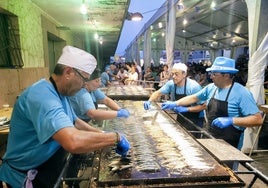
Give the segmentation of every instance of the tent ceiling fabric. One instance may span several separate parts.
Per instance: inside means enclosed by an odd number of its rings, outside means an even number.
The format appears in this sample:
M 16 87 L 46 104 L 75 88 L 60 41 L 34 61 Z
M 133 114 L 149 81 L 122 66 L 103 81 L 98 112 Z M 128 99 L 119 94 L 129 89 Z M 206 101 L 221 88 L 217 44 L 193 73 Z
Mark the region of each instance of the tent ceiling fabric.
M 96 0 L 92 1 L 86 0 L 32 0 L 33 4 L 34 3 L 54 20 L 58 25 L 58 29 L 66 30 L 70 30 L 74 35 L 87 43 L 91 43 L 91 46 L 97 46 L 92 44 L 97 41 L 94 37 L 95 33 L 99 33 L 98 34 L 103 43 L 101 46 L 102 52 L 104 59 L 109 59 L 109 57 L 114 55 L 116 50 L 122 28 L 126 15 L 129 6 L 130 0 Z M 88 9 L 87 8 L 88 14 L 83 16 L 80 11 L 81 6 L 83 2 L 87 5 Z
M 245 1 L 241 0 L 213 0 L 217 4 L 214 10 L 210 8 L 212 0 L 179 0 L 177 5 L 176 20 L 175 49 L 194 50 L 206 49 L 208 50 L 227 49 L 233 47 L 248 46 L 248 24 L 247 7 Z M 59 29 L 63 28 L 68 29 L 83 41 L 91 43 L 96 42 L 93 35 L 97 32 L 102 39 L 103 43 L 101 47 L 103 56 L 108 60 L 110 56 L 114 56 L 117 46 L 124 21 L 126 17 L 130 0 L 96 0 L 92 1 L 86 0 L 45 0 L 31 0 L 33 2 L 56 21 L 60 25 Z M 152 38 L 155 38 L 157 42 L 152 42 L 152 50 L 165 50 L 165 38 L 162 33 L 165 32 L 166 18 L 165 11 L 158 10 L 163 16 L 156 15 L 158 19 L 152 23 L 145 24 L 145 27 L 152 27 Z M 80 13 L 80 7 L 84 1 L 88 7 L 88 15 L 85 16 Z M 185 26 L 182 21 L 186 18 L 188 22 Z M 159 28 L 158 23 L 162 21 L 163 27 Z M 180 3 L 184 5 L 182 10 Z M 164 3 L 162 9 L 166 6 Z
M 213 0 L 189 0 L 185 1 L 180 0 L 177 5 L 176 22 L 176 30 L 175 49 L 192 50 L 205 49 L 209 50 L 226 49 L 233 47 L 248 46 L 248 15 L 246 3 L 242 0 L 214 0 L 217 6 L 213 9 L 210 7 Z M 151 25 L 153 35 L 151 36 L 159 41 L 152 45 L 153 49 L 165 49 L 164 38 L 162 34 L 165 30 L 166 17 L 163 14 L 156 22 L 147 24 L 146 25 Z M 159 29 L 158 23 L 162 21 L 163 27 Z M 185 19 L 187 20 L 187 24 L 183 24 Z M 183 9 L 180 5 L 181 1 L 183 4 Z M 165 4 L 161 7 L 164 8 Z

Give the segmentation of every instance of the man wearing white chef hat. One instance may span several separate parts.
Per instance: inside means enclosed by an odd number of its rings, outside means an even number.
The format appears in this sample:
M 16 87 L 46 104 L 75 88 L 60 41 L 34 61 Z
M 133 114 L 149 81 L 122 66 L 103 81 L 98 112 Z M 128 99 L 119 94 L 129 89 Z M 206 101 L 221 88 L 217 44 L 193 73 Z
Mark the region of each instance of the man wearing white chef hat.
M 171 71 L 172 79 L 165 83 L 160 89 L 156 91 L 150 96 L 149 100 L 144 102 L 144 107 L 145 111 L 150 109 L 150 105 L 152 101 L 155 101 L 163 95 L 170 95 L 171 100 L 164 104 L 170 103 L 174 103 L 172 101 L 178 100 L 183 97 L 186 96 L 193 94 L 201 90 L 202 88 L 196 81 L 187 77 L 187 66 L 183 63 L 175 63 L 173 66 Z M 201 127 L 203 126 L 204 116 L 204 115 L 203 111 L 205 107 L 206 106 L 201 103 L 203 102 L 198 102 L 198 103 L 191 105 L 190 105 L 186 107 L 182 106 L 174 108 L 169 108 L 172 110 L 176 112 L 176 113 L 180 113 L 184 116 L 188 118 L 196 124 Z M 180 116 L 179 117 L 178 115 L 177 120 L 179 120 Z M 166 109 L 165 107 L 162 109 Z
M 94 128 L 77 117 L 69 103 L 68 97 L 73 95 L 82 88 L 96 67 L 97 63 L 96 59 L 86 51 L 70 46 L 65 46 L 52 75 L 49 80 L 42 79 L 27 88 L 19 97 L 16 101 L 14 107 L 10 125 L 10 132 L 8 137 L 7 148 L 0 170 L 0 183 L 4 182 L 10 187 L 53 187 L 63 167 L 67 157 L 67 152 L 79 154 L 101 149 L 108 146 L 116 146 L 116 151 L 119 155 L 126 156 L 130 146 L 126 138 L 117 132 L 113 132 L 105 133 L 101 130 Z

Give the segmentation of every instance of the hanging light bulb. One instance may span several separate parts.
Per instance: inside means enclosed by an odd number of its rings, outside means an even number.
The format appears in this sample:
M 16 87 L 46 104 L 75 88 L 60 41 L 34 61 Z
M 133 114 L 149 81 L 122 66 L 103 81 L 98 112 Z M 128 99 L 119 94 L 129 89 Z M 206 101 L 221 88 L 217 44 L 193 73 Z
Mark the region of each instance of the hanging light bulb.
M 183 23 L 183 25 L 186 25 L 188 23 L 187 19 L 184 18 Z
M 98 33 L 96 33 L 95 32 L 94 37 L 97 41 L 99 38 L 99 37 Z
M 81 6 L 80 10 L 81 14 L 86 15 L 87 13 L 87 7 L 85 3 L 84 2 Z
M 210 6 L 212 10 L 215 10 L 216 4 L 213 0 Z
M 128 12 L 126 20 L 127 18 L 127 20 L 136 21 L 141 21 L 143 18 L 142 14 L 138 12 L 132 13 Z

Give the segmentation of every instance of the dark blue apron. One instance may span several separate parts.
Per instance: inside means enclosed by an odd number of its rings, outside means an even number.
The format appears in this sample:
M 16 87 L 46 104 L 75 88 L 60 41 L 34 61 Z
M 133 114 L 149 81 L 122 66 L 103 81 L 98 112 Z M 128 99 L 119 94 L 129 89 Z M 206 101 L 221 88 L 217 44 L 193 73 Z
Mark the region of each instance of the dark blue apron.
M 228 117 L 228 98 L 233 86 L 233 83 L 228 92 L 225 100 L 224 101 L 220 100 L 214 98 L 217 89 L 215 90 L 213 95 L 208 105 L 207 106 L 207 110 L 208 128 L 208 132 L 214 137 L 218 139 L 222 139 L 229 143 L 231 145 L 237 148 L 241 134 L 243 131 L 236 129 L 233 125 L 226 128 L 219 128 L 211 124 L 213 120 L 219 117 Z
M 199 118 L 199 116 L 200 112 L 186 112 L 181 114 L 183 115 L 183 116 L 189 119 L 200 126 L 203 122 L 203 118 Z M 184 90 L 183 94 L 177 94 L 176 91 L 176 86 L 177 88 L 176 84 L 174 84 L 174 88 L 175 88 L 174 92 L 175 100 L 178 100 L 186 96 L 187 96 L 186 93 L 186 87 L 187 79 L 186 77 L 184 86 Z M 177 117 L 177 121 L 179 121 L 179 114 Z

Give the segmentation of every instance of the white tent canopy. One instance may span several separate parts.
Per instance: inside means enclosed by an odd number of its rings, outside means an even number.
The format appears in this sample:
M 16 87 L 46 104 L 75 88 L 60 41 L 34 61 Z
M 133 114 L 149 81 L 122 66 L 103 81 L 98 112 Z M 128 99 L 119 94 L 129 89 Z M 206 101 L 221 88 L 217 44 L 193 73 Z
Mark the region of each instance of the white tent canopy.
M 252 93 L 256 102 L 259 104 L 264 104 L 264 98 L 265 94 L 264 93 L 264 89 L 263 85 L 264 81 L 265 70 L 267 66 L 268 60 L 268 31 L 265 37 L 261 43 L 259 47 L 254 53 L 250 59 L 248 63 L 248 77 L 247 86 Z

